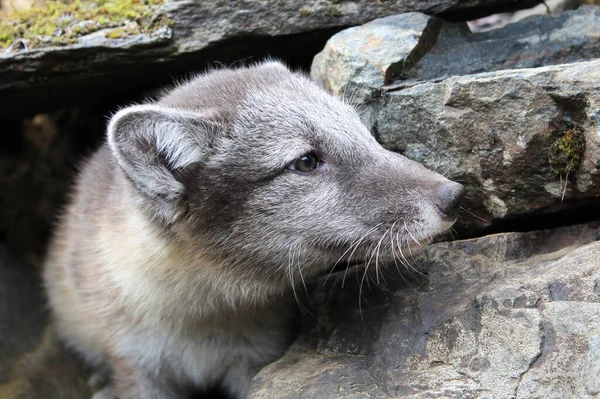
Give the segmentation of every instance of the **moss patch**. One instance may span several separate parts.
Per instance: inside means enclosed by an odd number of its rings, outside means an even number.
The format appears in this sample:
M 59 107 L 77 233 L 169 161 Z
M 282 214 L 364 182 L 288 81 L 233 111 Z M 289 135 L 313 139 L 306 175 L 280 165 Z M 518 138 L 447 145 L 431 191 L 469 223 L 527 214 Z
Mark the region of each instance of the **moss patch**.
M 343 15 L 342 13 L 336 5 L 340 1 L 330 1 L 332 2 L 327 2 L 318 7 L 311 9 L 303 7 L 299 10 L 299 15 L 302 17 L 306 17 L 319 16 L 331 18 L 340 17 Z
M 561 176 L 567 176 L 572 172 L 578 169 L 580 161 L 583 156 L 585 149 L 585 139 L 583 129 L 577 125 L 573 125 L 560 137 L 553 142 L 549 149 L 548 159 L 554 174 Z
M 315 15 L 314 14 L 314 12 L 307 8 L 304 7 L 299 10 L 299 14 L 303 17 L 307 17 Z
M 25 11 L 16 12 L 11 19 L 0 21 L 0 47 L 5 48 L 9 46 L 17 40 L 22 39 L 27 48 L 38 48 L 70 45 L 76 43 L 80 37 L 106 28 L 117 28 L 118 34 L 107 33 L 107 38 L 118 38 L 138 34 L 152 32 L 164 25 L 170 23 L 165 14 L 158 13 L 158 8 L 167 0 L 99 0 L 91 1 L 77 0 L 70 2 L 66 1 L 47 1 L 44 7 L 35 7 Z

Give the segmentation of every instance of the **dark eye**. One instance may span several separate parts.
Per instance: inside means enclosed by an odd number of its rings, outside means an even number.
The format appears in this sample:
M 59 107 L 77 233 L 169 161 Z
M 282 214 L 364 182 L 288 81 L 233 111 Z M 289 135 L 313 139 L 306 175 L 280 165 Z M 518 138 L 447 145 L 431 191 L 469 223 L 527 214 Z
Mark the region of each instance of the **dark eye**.
M 290 165 L 290 169 L 302 172 L 310 172 L 314 170 L 319 166 L 320 162 L 319 158 L 317 156 L 314 152 L 304 154 L 298 158 Z

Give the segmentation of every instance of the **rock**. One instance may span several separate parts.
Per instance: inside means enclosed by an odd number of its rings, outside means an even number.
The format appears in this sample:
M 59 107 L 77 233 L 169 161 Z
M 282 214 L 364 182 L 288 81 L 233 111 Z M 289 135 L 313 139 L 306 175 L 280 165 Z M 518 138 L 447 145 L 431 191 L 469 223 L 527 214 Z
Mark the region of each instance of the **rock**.
M 559 301 L 549 303 L 542 313 L 542 318 L 552 327 L 546 331 L 544 346 L 546 350 L 522 378 L 516 396 L 526 398 L 574 397 L 578 398 L 597 397 L 600 392 L 600 351 L 598 344 L 600 337 L 600 304 L 583 302 L 573 303 Z M 580 375 L 579 380 L 573 380 L 567 376 Z
M 600 221 L 590 224 L 536 232 L 498 234 L 475 239 L 430 245 L 410 260 L 413 266 L 418 265 L 422 275 L 414 271 L 403 279 L 389 270 L 380 282 L 385 288 L 363 286 L 364 297 L 359 307 L 359 294 L 363 271 L 359 269 L 344 278 L 344 271 L 314 284 L 312 295 L 312 317 L 307 316 L 300 336 L 282 359 L 264 368 L 254 380 L 250 398 L 318 398 L 322 397 L 431 399 L 438 398 L 592 398 L 597 396 L 600 368 L 598 342 L 600 335 L 600 269 L 596 266 L 600 255 Z M 377 280 L 371 275 L 367 280 L 372 286 Z
M 466 26 L 461 24 L 444 24 L 440 31 L 435 44 L 413 67 L 404 68 L 402 80 L 425 80 L 439 79 L 451 76 L 462 75 L 518 68 L 529 68 L 553 65 L 600 58 L 600 8 L 590 6 L 552 16 L 543 15 L 530 17 L 502 28 L 482 33 L 472 34 Z
M 334 95 L 347 98 L 353 103 L 363 104 L 378 95 L 381 87 L 396 81 L 406 69 L 410 69 L 435 44 L 443 20 L 420 13 L 414 12 L 378 19 L 361 26 L 347 29 L 337 34 L 328 41 L 323 51 L 315 56 L 311 69 L 311 77 Z
M 409 11 L 422 11 L 433 14 L 452 12 L 486 15 L 499 8 L 529 7 L 540 0 L 521 1 L 516 6 L 514 0 L 435 0 L 424 3 L 412 0 L 388 2 L 376 2 L 364 0 L 340 1 L 307 0 L 300 2 L 229 1 L 213 0 L 199 2 L 190 0 L 173 0 L 167 2 L 157 13 L 157 18 L 163 21 L 161 25 L 146 33 L 122 35 L 113 28 L 81 36 L 70 45 L 61 47 L 42 47 L 26 51 L 27 43 L 17 43 L 0 56 L 0 119 L 79 104 L 84 101 L 89 103 L 135 91 L 162 83 L 170 83 L 172 74 L 187 74 L 192 70 L 204 67 L 211 61 L 231 62 L 253 57 L 276 56 L 300 62 L 312 58 L 330 36 L 341 28 L 363 23 L 376 18 Z M 49 43 L 60 40 L 59 35 L 38 38 Z M 128 30 L 127 26 L 115 28 Z M 141 67 L 145 74 L 139 73 Z
M 592 4 L 591 0 L 546 0 L 545 2 L 536 6 L 527 9 L 510 12 L 495 14 L 468 22 L 468 26 L 472 32 L 482 32 L 491 30 L 501 28 L 511 23 L 517 22 L 525 18 L 535 15 L 559 14 L 568 10 L 576 9 L 585 4 Z
M 363 120 L 383 145 L 465 184 L 469 191 L 460 231 L 474 232 L 506 220 L 541 211 L 552 213 L 571 208 L 573 200 L 594 199 L 600 196 L 599 175 L 600 150 L 597 136 L 600 111 L 599 61 L 575 62 L 600 55 L 600 7 L 585 7 L 553 17 L 534 17 L 498 30 L 472 35 L 464 25 L 449 24 L 421 14 L 408 14 L 385 18 L 337 33 L 314 59 L 311 76 L 324 87 L 357 107 Z M 567 62 L 574 63 L 536 68 L 526 67 Z M 482 70 L 500 70 L 495 72 L 471 74 Z M 540 52 L 537 43 L 544 43 L 544 51 Z M 364 43 L 379 43 L 370 47 Z
M 382 86 L 396 82 L 400 84 L 407 80 L 412 81 L 440 79 L 444 77 L 519 68 L 528 68 L 568 63 L 600 57 L 600 43 L 597 39 L 600 34 L 600 7 L 583 7 L 577 10 L 551 16 L 534 16 L 500 29 L 484 33 L 472 34 L 466 24 L 451 24 L 432 17 L 411 13 L 376 20 L 361 26 L 341 31 L 330 39 L 322 52 L 314 58 L 311 77 L 335 95 L 352 98 L 354 104 L 361 104 L 378 95 Z
M 466 214 L 465 219 L 480 227 L 488 226 L 493 220 L 515 217 L 543 209 L 549 212 L 565 208 L 569 200 L 593 199 L 600 196 L 600 114 L 600 60 L 565 65 L 495 72 L 449 78 L 438 83 L 421 83 L 405 89 L 390 90 L 381 98 L 374 128 L 375 135 L 383 145 L 465 184 L 468 190 L 466 208 L 477 216 Z M 563 158 L 570 150 L 574 151 L 571 159 L 578 165 L 571 170 Z M 563 143 L 567 148 L 556 150 Z
M 365 364 L 365 359 L 357 356 L 322 356 L 311 351 L 291 350 L 278 362 L 276 367 L 267 367 L 255 378 L 253 383 L 256 389 L 249 397 L 253 399 L 269 399 L 273 398 L 284 399 L 317 399 L 333 397 L 343 399 L 383 399 L 388 397 L 378 389 L 375 381 L 369 373 Z M 284 388 L 281 383 L 286 384 Z

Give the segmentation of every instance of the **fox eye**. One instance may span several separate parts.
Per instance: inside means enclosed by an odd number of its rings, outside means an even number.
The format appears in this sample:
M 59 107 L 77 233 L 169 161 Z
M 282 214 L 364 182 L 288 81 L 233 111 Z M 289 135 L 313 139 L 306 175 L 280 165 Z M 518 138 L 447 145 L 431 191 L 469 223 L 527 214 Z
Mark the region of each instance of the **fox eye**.
M 319 166 L 321 162 L 318 157 L 313 151 L 308 153 L 304 154 L 298 158 L 291 164 L 289 165 L 289 169 L 301 172 L 310 172 L 314 170 Z

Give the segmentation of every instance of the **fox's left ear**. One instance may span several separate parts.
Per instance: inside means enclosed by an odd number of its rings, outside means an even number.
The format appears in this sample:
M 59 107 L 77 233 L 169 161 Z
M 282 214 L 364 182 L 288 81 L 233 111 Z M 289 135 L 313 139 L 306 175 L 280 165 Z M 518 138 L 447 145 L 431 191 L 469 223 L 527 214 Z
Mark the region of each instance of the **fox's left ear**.
M 220 128 L 219 124 L 201 114 L 151 105 L 141 105 L 126 108 L 114 115 L 108 127 L 108 144 L 119 165 L 135 188 L 145 201 L 150 211 L 163 222 L 172 223 L 181 213 L 185 187 L 177 178 L 176 172 L 191 164 L 205 159 L 216 131 Z

